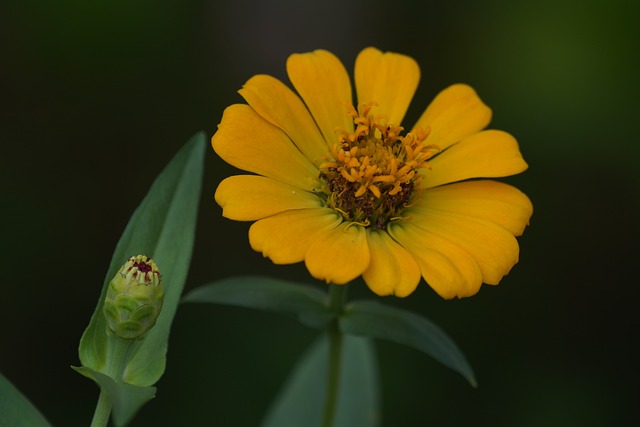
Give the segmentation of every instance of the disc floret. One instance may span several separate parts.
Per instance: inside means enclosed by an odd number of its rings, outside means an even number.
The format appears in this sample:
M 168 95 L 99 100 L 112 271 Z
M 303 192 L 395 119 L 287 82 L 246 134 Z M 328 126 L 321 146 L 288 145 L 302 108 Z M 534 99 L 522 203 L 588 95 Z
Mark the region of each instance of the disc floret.
M 417 129 L 402 136 L 403 128 L 387 122 L 383 116 L 375 116 L 370 112 L 377 105 L 373 102 L 359 104 L 357 110 L 350 105 L 348 115 L 353 117 L 355 131 L 351 133 L 344 130 L 338 130 L 338 141 L 331 149 L 332 158 L 320 165 L 320 177 L 326 184 L 326 204 L 342 214 L 345 220 L 382 229 L 391 221 L 401 217 L 402 210 L 412 202 L 418 188 L 419 170 L 429 168 L 427 160 L 439 151 L 436 146 L 423 144 L 429 134 L 429 129 Z

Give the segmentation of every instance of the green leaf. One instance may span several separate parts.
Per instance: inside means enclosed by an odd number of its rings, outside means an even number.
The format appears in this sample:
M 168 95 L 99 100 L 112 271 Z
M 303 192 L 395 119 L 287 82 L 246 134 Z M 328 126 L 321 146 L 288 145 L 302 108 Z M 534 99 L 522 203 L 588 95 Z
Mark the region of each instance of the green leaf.
M 277 279 L 257 276 L 239 276 L 218 281 L 198 287 L 186 294 L 182 301 L 194 303 L 211 303 L 229 305 L 257 309 L 295 316 L 305 325 L 321 329 L 334 317 L 328 306 L 328 294 L 306 284 L 289 282 Z
M 107 272 L 99 300 L 90 322 L 80 341 L 79 355 L 82 366 L 98 373 L 105 373 L 107 348 L 114 338 L 105 333 L 105 319 L 102 312 L 104 300 L 108 284 L 118 270 L 130 256 L 144 254 L 154 259 L 162 275 L 165 294 L 163 307 L 156 324 L 136 347 L 124 374 L 124 380 L 131 385 L 146 387 L 152 385 L 159 380 L 165 370 L 167 345 L 170 329 L 186 279 L 192 253 L 201 188 L 204 159 L 205 135 L 199 132 L 186 143 L 154 181 L 148 193 L 133 214 L 117 245 Z
M 139 409 L 147 402 L 155 397 L 156 387 L 142 387 L 114 381 L 110 376 L 83 367 L 73 368 L 84 376 L 93 380 L 103 389 L 107 392 L 114 408 L 112 413 L 114 424 L 118 426 L 123 426 L 127 424 Z
M 340 329 L 345 333 L 383 339 L 409 346 L 424 352 L 431 356 L 441 363 L 464 376 L 472 386 L 476 387 L 477 383 L 473 371 L 463 354 L 452 340 L 436 325 L 424 318 L 404 310 L 383 305 L 374 301 L 355 301 L 347 305 L 339 321 Z
M 274 401 L 260 427 L 295 427 L 306 426 L 315 427 L 320 425 L 323 413 L 327 383 L 328 355 L 328 339 L 323 334 L 310 348 L 297 363 L 279 394 Z M 368 339 L 345 335 L 343 346 L 343 364 L 341 369 L 339 402 L 334 427 L 375 427 L 381 425 L 378 369 L 373 343 Z
M 51 427 L 51 425 L 32 403 L 3 375 L 0 372 L 0 427 Z

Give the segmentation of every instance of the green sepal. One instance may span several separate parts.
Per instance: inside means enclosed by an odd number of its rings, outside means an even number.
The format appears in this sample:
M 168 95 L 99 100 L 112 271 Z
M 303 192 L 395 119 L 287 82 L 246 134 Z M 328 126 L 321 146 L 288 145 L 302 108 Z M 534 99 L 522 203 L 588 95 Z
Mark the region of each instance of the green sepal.
M 133 214 L 116 246 L 110 265 L 107 271 L 97 306 L 88 325 L 81 338 L 79 348 L 79 358 L 83 367 L 97 373 L 106 373 L 107 355 L 113 350 L 114 338 L 106 334 L 106 321 L 103 311 L 104 302 L 109 283 L 121 266 L 132 256 L 143 254 L 154 259 L 162 274 L 165 294 L 163 306 L 156 323 L 136 345 L 130 356 L 123 375 L 124 382 L 132 386 L 147 387 L 156 383 L 161 377 L 165 369 L 167 347 L 170 329 L 186 279 L 193 249 L 196 221 L 200 197 L 206 143 L 204 133 L 197 133 L 185 144 L 156 178 L 149 191 Z M 114 402 L 114 411 L 119 413 L 123 410 L 116 407 L 117 398 Z
M 147 402 L 155 397 L 156 391 L 156 387 L 143 387 L 115 381 L 109 376 L 85 367 L 71 367 L 84 376 L 93 380 L 97 383 L 99 387 L 107 393 L 111 401 L 113 407 L 112 416 L 113 421 L 116 426 L 123 426 L 127 425 L 140 408 Z
M 465 357 L 455 343 L 437 326 L 428 320 L 411 312 L 401 309 L 384 305 L 374 301 L 355 301 L 348 304 L 339 320 L 339 327 L 343 333 L 382 339 L 409 346 L 426 353 L 441 363 L 459 373 L 474 387 L 478 386 L 472 369 Z
M 308 284 L 292 282 L 260 276 L 238 276 L 217 281 L 197 287 L 183 297 L 182 302 L 199 303 L 211 303 L 229 305 L 262 310 L 293 316 L 306 326 L 323 329 L 326 325 L 335 315 L 329 310 L 327 293 L 314 288 Z
M 328 339 L 324 333 L 312 345 L 297 362 L 276 398 L 272 403 L 260 427 L 298 427 L 303 426 L 318 427 L 322 418 L 326 394 L 328 358 Z M 380 394 L 377 360 L 373 343 L 368 339 L 348 335 L 344 337 L 338 402 L 334 427 L 375 427 L 381 425 Z M 311 420 L 317 420 L 317 425 L 313 425 Z
M 51 427 L 51 425 L 47 420 L 31 402 L 0 372 L 0 427 Z

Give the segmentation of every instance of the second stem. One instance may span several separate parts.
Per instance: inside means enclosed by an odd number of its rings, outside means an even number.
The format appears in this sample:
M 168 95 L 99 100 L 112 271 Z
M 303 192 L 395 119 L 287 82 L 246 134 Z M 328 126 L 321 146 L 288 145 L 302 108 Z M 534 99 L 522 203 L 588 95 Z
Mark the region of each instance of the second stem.
M 331 311 L 335 314 L 335 317 L 329 325 L 327 330 L 328 340 L 328 372 L 326 398 L 322 426 L 325 427 L 332 427 L 334 423 L 338 404 L 340 383 L 342 355 L 342 350 L 344 337 L 339 329 L 338 318 L 344 307 L 348 286 L 346 285 L 331 285 L 329 292 L 330 301 L 329 302 Z

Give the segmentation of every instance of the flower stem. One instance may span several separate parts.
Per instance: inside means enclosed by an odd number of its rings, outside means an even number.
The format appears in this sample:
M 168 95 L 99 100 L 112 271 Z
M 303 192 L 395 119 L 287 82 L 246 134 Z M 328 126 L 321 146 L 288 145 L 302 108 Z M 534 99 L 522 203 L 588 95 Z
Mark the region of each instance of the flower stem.
M 107 348 L 107 364 L 105 374 L 117 382 L 121 381 L 130 356 L 131 351 L 135 345 L 135 341 L 127 340 L 117 337 L 113 337 L 109 341 Z M 111 399 L 105 389 L 101 387 L 100 393 L 92 421 L 90 427 L 106 427 L 109 421 L 112 407 Z
M 110 399 L 108 395 L 103 388 L 101 389 L 99 397 L 92 421 L 91 423 L 91 427 L 106 427 L 108 423 L 110 416 L 112 404 Z
M 336 316 L 329 325 L 327 331 L 329 343 L 328 362 L 328 373 L 326 397 L 322 427 L 332 427 L 334 423 L 336 415 L 336 411 L 338 403 L 341 368 L 342 350 L 344 337 L 339 328 L 338 321 L 338 317 L 342 312 L 346 299 L 347 289 L 347 285 L 332 285 L 330 288 L 330 307 Z

